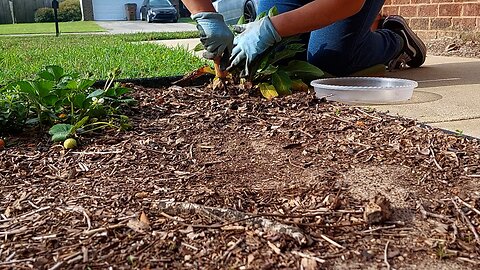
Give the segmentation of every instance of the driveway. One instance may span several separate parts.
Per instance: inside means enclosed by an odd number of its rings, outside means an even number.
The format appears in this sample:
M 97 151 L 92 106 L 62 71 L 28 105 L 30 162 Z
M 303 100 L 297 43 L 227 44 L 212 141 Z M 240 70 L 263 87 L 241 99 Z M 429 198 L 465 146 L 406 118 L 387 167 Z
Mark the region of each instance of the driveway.
M 95 21 L 98 25 L 104 28 L 111 34 L 123 34 L 147 32 L 180 32 L 195 31 L 197 30 L 195 25 L 190 23 L 149 23 L 142 21 Z

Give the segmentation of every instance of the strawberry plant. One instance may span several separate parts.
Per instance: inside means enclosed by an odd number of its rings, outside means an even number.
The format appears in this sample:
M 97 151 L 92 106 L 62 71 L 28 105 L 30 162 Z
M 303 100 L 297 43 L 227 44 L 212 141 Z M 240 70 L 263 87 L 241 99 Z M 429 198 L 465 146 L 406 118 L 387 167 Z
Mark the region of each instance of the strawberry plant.
M 128 117 L 119 114 L 121 107 L 129 105 L 136 101 L 125 96 L 130 90 L 113 81 L 120 73 L 119 69 L 111 71 L 103 89 L 94 88 L 95 81 L 88 75 L 82 76 L 76 73 L 66 73 L 60 66 L 48 66 L 37 74 L 37 79 L 29 80 L 15 81 L 0 89 L 1 96 L 0 101 L 0 133 L 18 131 L 27 126 L 51 127 L 50 132 L 54 141 L 60 141 L 74 135 L 89 132 L 108 127 L 123 129 L 129 128 Z
M 252 71 L 246 79 L 256 85 L 264 97 L 268 99 L 283 95 L 288 95 L 295 91 L 303 90 L 308 88 L 304 81 L 324 76 L 323 71 L 308 62 L 294 59 L 297 54 L 305 51 L 304 44 L 301 43 L 299 36 L 284 38 L 254 60 L 249 67 Z M 266 16 L 272 17 L 278 15 L 278 11 L 276 7 L 272 7 L 268 12 L 264 12 L 258 15 L 256 20 L 259 20 Z M 240 32 L 244 29 L 241 27 L 234 27 L 234 32 Z M 243 77 L 242 71 L 232 70 L 234 74 L 240 72 L 240 76 Z M 239 25 L 243 24 L 244 19 L 240 17 Z
M 237 68 L 233 68 L 230 72 L 233 79 L 237 81 L 241 81 L 248 85 L 253 85 L 254 88 L 258 89 L 265 98 L 270 99 L 279 96 L 292 94 L 293 91 L 300 91 L 308 89 L 308 85 L 304 82 L 324 76 L 324 72 L 317 67 L 305 61 L 297 60 L 293 59 L 297 54 L 305 51 L 304 45 L 298 35 L 293 37 L 285 38 L 281 41 L 275 44 L 252 62 L 249 67 L 251 71 L 247 77 L 243 72 L 243 69 Z M 274 16 L 278 15 L 278 11 L 276 7 L 272 7 L 268 12 L 263 12 L 256 17 L 257 21 L 266 16 Z M 232 27 L 232 31 L 236 34 L 241 33 L 244 29 L 243 25 L 246 20 L 242 16 L 239 20 L 237 25 Z M 200 44 L 196 46 L 195 50 L 202 50 L 203 46 Z M 237 79 L 242 77 L 242 80 Z

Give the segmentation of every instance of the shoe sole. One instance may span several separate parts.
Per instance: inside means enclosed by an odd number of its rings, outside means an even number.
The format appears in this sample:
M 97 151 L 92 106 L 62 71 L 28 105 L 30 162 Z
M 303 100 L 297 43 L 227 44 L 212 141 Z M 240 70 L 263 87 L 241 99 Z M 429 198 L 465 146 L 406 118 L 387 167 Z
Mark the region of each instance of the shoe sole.
M 408 62 L 407 61 L 407 65 L 414 68 L 419 67 L 425 62 L 426 56 L 426 47 L 422 40 L 408 27 L 407 23 L 403 17 L 393 15 L 386 18 L 383 24 L 383 28 L 392 29 L 400 29 L 404 30 L 407 34 L 408 43 L 407 46 L 413 46 L 417 52 L 422 57 L 417 57 Z

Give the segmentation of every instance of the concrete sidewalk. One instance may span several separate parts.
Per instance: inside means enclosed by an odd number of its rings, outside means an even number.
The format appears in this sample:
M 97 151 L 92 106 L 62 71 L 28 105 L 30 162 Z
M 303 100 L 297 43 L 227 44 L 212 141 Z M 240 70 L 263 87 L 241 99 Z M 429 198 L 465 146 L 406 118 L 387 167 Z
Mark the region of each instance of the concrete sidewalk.
M 480 59 L 434 56 L 428 56 L 424 65 L 420 68 L 392 72 L 388 72 L 386 76 L 416 80 L 420 85 L 414 92 L 412 99 L 403 103 L 391 105 L 375 105 L 367 106 L 395 115 L 399 115 L 417 120 L 428 125 L 475 137 L 480 138 Z M 174 47 L 183 46 L 191 50 L 199 43 L 198 39 L 188 39 L 186 40 L 179 40 L 157 41 L 156 43 Z
M 418 82 L 419 86 L 415 91 L 411 100 L 402 104 L 373 106 L 379 110 L 384 111 L 410 118 L 416 119 L 431 126 L 449 130 L 454 132 L 459 131 L 466 135 L 480 138 L 480 59 L 452 57 L 428 56 L 425 64 L 420 68 L 387 73 L 387 76 L 414 80 Z

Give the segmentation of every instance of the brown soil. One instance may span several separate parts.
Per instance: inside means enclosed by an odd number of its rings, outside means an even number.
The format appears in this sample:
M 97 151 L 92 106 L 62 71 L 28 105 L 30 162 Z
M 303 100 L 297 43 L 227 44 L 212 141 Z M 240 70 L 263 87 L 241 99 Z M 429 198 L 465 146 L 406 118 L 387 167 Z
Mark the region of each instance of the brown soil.
M 8 146 L 0 155 L 0 237 L 0 268 L 69 269 L 148 268 L 249 269 L 386 269 L 388 264 L 394 269 L 476 269 L 480 263 L 480 239 L 476 239 L 472 231 L 480 231 L 480 214 L 471 209 L 480 209 L 480 145 L 478 141 L 419 126 L 415 121 L 344 105 L 316 100 L 312 93 L 301 93 L 271 101 L 248 95 L 221 95 L 206 88 L 173 86 L 167 89 L 149 89 L 135 87 L 134 96 L 140 103 L 130 114 L 134 127 L 131 131 L 119 133 L 112 131 L 82 139 L 79 149 L 67 151 L 38 132 L 7 138 Z M 365 203 L 379 193 L 387 196 L 393 209 L 391 219 L 380 224 L 365 224 L 363 217 Z

